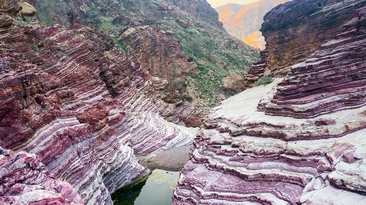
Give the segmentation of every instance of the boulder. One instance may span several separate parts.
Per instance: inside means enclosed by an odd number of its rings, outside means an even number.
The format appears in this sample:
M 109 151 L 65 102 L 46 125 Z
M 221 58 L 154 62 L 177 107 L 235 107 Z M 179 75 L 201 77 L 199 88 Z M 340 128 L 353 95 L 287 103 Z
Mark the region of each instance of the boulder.
M 185 28 L 188 28 L 189 26 L 189 21 L 179 18 L 177 18 L 176 21 L 179 25 Z
M 33 6 L 26 2 L 21 2 L 18 4 L 22 7 L 21 12 L 20 10 L 21 15 L 32 16 L 36 14 L 36 10 Z
M 223 78 L 223 88 L 229 91 L 233 91 L 237 93 L 242 91 L 245 89 L 244 78 L 242 75 L 235 74 L 237 75 L 226 76 L 228 77 Z

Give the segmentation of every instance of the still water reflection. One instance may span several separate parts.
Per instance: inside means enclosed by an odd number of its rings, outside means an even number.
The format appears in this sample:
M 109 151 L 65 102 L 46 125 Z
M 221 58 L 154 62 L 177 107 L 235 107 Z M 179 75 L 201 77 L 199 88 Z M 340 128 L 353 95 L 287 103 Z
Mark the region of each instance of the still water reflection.
M 114 202 L 114 205 L 172 205 L 172 193 L 175 186 L 178 180 L 179 172 L 172 172 L 163 170 L 155 169 L 151 174 L 145 182 L 142 182 L 127 189 L 122 189 L 113 194 L 112 198 Z

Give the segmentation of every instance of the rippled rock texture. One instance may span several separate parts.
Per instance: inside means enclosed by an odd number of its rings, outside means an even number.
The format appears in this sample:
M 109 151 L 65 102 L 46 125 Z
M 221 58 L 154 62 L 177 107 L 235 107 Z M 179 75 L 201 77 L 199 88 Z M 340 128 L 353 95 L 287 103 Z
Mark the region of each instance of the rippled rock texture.
M 364 1 L 342 1 L 308 0 L 305 1 L 295 0 L 276 7 L 269 12 L 264 17 L 264 22 L 260 30 L 265 38 L 266 44 L 265 55 L 261 55 L 260 64 L 252 67 L 248 73 L 255 75 L 250 75 L 247 79 L 247 87 L 264 75 L 270 75 L 276 77 L 285 77 L 290 70 L 292 65 L 302 62 L 315 52 L 320 49 L 321 45 L 335 38 L 338 34 L 342 32 L 344 24 L 354 17 L 354 11 L 366 5 Z
M 318 50 L 304 61 L 291 67 L 289 74 L 283 79 L 278 79 L 270 85 L 252 88 L 222 102 L 220 106 L 216 107 L 204 122 L 205 128 L 201 130 L 195 141 L 190 160 L 185 166 L 174 193 L 174 204 L 360 204 L 366 204 L 366 189 L 365 172 L 366 144 L 364 139 L 366 135 L 365 72 L 366 7 L 358 7 L 366 1 L 346 1 L 322 8 L 332 13 L 342 14 L 342 8 L 348 10 L 350 18 L 343 22 L 342 30 L 333 34 L 334 38 L 319 46 Z M 296 0 L 293 5 L 300 7 L 308 5 Z M 282 10 L 287 6 L 276 8 Z
M 135 181 L 150 172 L 139 164 L 135 155 L 148 155 L 156 151 L 191 144 L 193 135 L 184 125 L 184 120 L 191 117 L 192 108 L 183 106 L 178 108 L 173 104 L 168 104 L 156 97 L 156 90 L 162 82 L 155 79 L 140 64 L 129 59 L 116 48 L 112 38 L 95 29 L 76 25 L 65 27 L 58 25 L 50 27 L 15 18 L 6 29 L 5 34 L 0 37 L 0 146 L 9 151 L 4 151 L 0 163 L 1 169 L 0 192 L 4 194 L 4 199 L 27 204 L 58 201 L 64 204 L 112 204 L 110 194 L 119 188 Z M 33 198 L 29 198 L 28 189 L 32 194 Z M 24 176 L 24 181 L 19 182 L 11 179 L 21 180 Z
M 366 50 L 365 46 L 366 40 L 366 16 L 364 6 L 353 12 L 354 16 L 351 20 L 345 23 L 341 32 L 337 33 L 336 37 L 322 45 L 315 53 L 311 55 L 303 62 L 292 66 L 291 70 L 287 76 L 276 88 L 273 98 L 269 101 L 264 101 L 260 104 L 260 108 L 266 112 L 266 114 L 296 117 L 297 118 L 308 118 L 318 116 L 322 114 L 329 113 L 339 110 L 364 106 L 366 102 L 365 88 L 366 76 L 365 68 L 366 64 L 365 60 Z M 353 4 L 343 5 L 347 8 L 356 6 L 362 3 L 366 5 L 366 1 L 357 1 Z
M 251 63 L 257 61 L 258 51 L 248 46 L 239 40 L 229 35 L 218 20 L 218 15 L 205 0 L 179 0 L 161 0 L 157 1 L 135 0 L 87 0 L 29 0 L 37 9 L 37 17 L 39 21 L 48 25 L 58 24 L 67 25 L 78 23 L 88 26 L 93 26 L 112 36 L 115 42 L 123 53 L 134 61 L 139 63 L 155 77 L 167 82 L 166 86 L 161 86 L 159 95 L 165 102 L 179 104 L 183 103 L 188 104 L 203 113 L 207 113 L 208 108 L 216 105 L 221 99 L 232 95 L 234 90 L 229 91 L 222 89 L 223 79 L 234 74 L 243 75 L 249 68 Z M 197 111 L 197 118 L 201 117 Z M 191 123 L 196 125 L 200 123 Z
M 1 179 L 0 200 L 0 204 L 12 204 L 21 202 L 21 204 L 30 204 L 34 203 L 43 204 L 60 204 L 79 205 L 84 204 L 83 200 L 74 188 L 69 183 L 61 181 L 49 174 L 45 165 L 40 162 L 35 156 L 25 152 L 24 151 L 16 152 L 0 148 L 0 169 L 1 171 L 0 175 Z

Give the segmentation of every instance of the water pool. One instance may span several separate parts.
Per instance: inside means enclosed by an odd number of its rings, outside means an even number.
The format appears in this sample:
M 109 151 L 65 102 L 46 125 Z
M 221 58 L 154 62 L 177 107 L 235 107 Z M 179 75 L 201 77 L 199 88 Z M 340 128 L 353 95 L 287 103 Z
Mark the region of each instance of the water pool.
M 175 186 L 178 180 L 179 172 L 166 171 L 164 170 L 156 169 L 148 176 L 147 180 L 143 180 L 138 183 L 119 190 L 111 196 L 114 202 L 114 205 L 172 205 L 172 193 Z

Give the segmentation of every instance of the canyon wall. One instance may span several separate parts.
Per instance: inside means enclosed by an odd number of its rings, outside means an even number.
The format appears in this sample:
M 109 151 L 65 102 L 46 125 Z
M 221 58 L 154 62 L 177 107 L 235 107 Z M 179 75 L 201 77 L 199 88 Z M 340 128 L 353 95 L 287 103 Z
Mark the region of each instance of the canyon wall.
M 62 204 L 79 205 L 84 204 L 82 199 L 75 189 L 68 183 L 57 179 L 48 172 L 47 168 L 33 155 L 23 151 L 17 152 L 0 148 L 0 157 L 1 161 L 0 165 L 1 175 L 1 180 L 0 203 L 3 204 L 31 204 L 35 202 L 39 204 Z
M 247 44 L 254 47 L 258 48 L 262 50 L 265 48 L 265 42 L 263 36 L 259 30 L 263 21 L 263 16 L 269 11 L 276 6 L 284 3 L 288 0 L 260 0 L 247 5 L 233 4 L 228 4 L 214 9 L 219 13 L 219 19 L 223 24 L 224 28 L 228 31 L 229 34 L 243 41 Z
M 39 20 L 48 24 L 53 24 L 57 23 L 62 24 L 68 24 L 78 23 L 91 26 L 95 26 L 109 18 L 113 18 L 114 21 L 123 20 L 125 24 L 137 24 L 146 23 L 154 19 L 158 20 L 170 13 L 174 18 L 181 16 L 181 12 L 189 13 L 196 19 L 213 25 L 222 29 L 222 23 L 218 19 L 218 15 L 213 8 L 212 9 L 206 0 L 197 0 L 193 1 L 185 0 L 180 1 L 174 0 L 145 1 L 137 0 L 118 0 L 120 1 L 106 0 L 102 1 L 98 0 L 82 1 L 84 0 L 58 1 L 34 0 L 29 0 L 29 2 L 37 8 L 38 12 L 36 15 Z M 130 12 L 135 12 L 135 15 L 131 15 Z
M 284 77 L 289 71 L 293 64 L 302 62 L 310 55 L 317 51 L 321 45 L 328 41 L 333 39 L 342 31 L 344 23 L 353 17 L 355 9 L 365 6 L 363 1 L 354 2 L 342 1 L 320 1 L 314 0 L 312 1 L 296 1 L 288 2 L 281 6 L 276 7 L 264 16 L 264 22 L 260 30 L 265 38 L 266 42 L 266 49 L 262 52 L 260 61 L 250 69 L 246 78 L 247 82 L 247 86 L 251 86 L 254 81 L 258 80 L 261 76 L 266 75 L 277 77 Z
M 185 104 L 203 112 L 215 105 L 221 100 L 234 94 L 237 90 L 223 87 L 223 79 L 228 76 L 245 73 L 253 62 L 257 61 L 258 51 L 251 48 L 239 40 L 229 35 L 218 20 L 218 15 L 205 0 L 190 1 L 162 0 L 158 1 L 128 0 L 115 1 L 111 0 L 102 1 L 98 0 L 83 1 L 83 0 L 62 1 L 30 0 L 37 9 L 37 19 L 48 25 L 60 24 L 68 25 L 77 23 L 97 28 L 112 36 L 119 49 L 129 58 L 139 63 L 155 77 L 168 84 L 162 87 L 160 95 L 167 103 Z
M 277 7 L 265 16 L 272 19 L 263 24 L 262 30 L 272 34 L 280 31 L 284 34 L 266 38 L 269 46 L 266 53 L 262 53 L 264 61 L 270 66 L 283 61 L 277 59 L 288 58 L 286 64 L 290 70 L 285 78 L 275 80 L 272 84 L 252 88 L 226 100 L 219 106 L 213 109 L 196 138 L 191 153 L 191 160 L 185 165 L 174 193 L 174 204 L 341 204 L 366 204 L 365 162 L 366 152 L 365 136 L 366 130 L 365 82 L 366 78 L 365 64 L 366 22 L 366 1 L 326 1 L 310 1 L 294 1 Z M 297 42 L 303 42 L 287 50 L 285 46 Z M 271 53 L 275 50 L 282 49 L 283 53 Z M 316 17 L 317 21 L 308 21 Z M 256 65 L 264 64 L 263 60 Z M 325 33 L 320 34 L 318 28 Z M 314 24 L 320 26 L 312 28 Z
M 33 12 L 26 12 L 19 2 L 13 0 L 2 6 L 0 18 L 7 21 L 1 21 L 0 28 L 0 165 L 1 172 L 0 177 L 0 201 L 8 204 L 21 202 L 25 204 L 44 203 L 81 204 L 112 204 L 110 194 L 122 187 L 135 181 L 148 174 L 149 170 L 139 164 L 135 155 L 148 155 L 156 151 L 191 144 L 195 130 L 186 128 L 184 121 L 192 122 L 201 120 L 194 115 L 194 110 L 188 107 L 166 102 L 155 96 L 164 82 L 155 78 L 137 62 L 129 59 L 117 48 L 112 38 L 103 32 L 93 28 L 76 25 L 65 27 L 60 25 L 48 26 L 38 24 L 34 16 L 35 9 L 28 4 Z
M 197 0 L 193 1 L 187 0 L 163 0 L 166 2 L 171 4 L 172 5 L 177 6 L 188 13 L 192 14 L 195 17 L 214 26 L 220 28 L 218 29 L 223 29 L 222 24 L 218 19 L 218 15 L 216 11 L 210 6 L 206 0 Z

